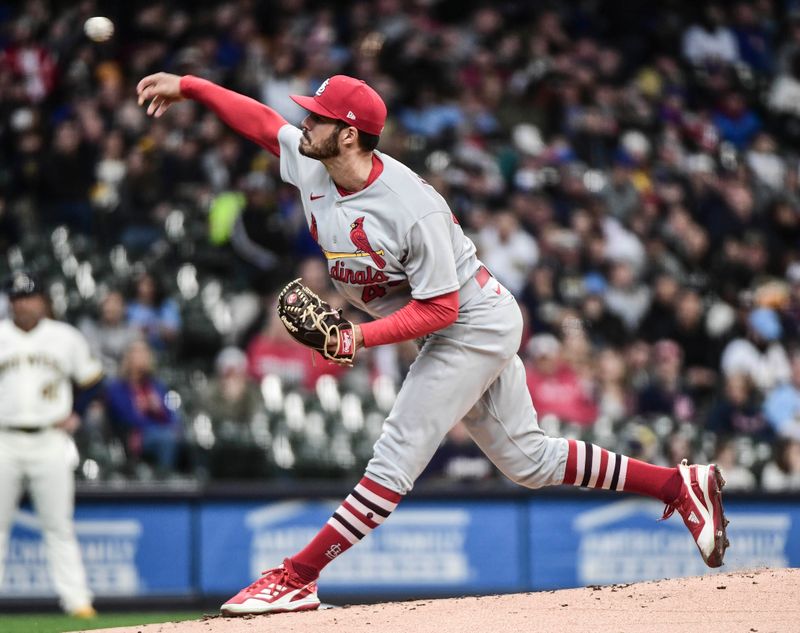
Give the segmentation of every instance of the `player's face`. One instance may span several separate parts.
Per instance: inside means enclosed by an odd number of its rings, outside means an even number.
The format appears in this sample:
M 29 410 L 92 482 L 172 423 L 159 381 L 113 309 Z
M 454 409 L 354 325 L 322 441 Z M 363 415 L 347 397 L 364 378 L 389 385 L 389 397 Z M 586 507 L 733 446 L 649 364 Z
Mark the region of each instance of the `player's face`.
M 24 330 L 29 330 L 36 326 L 41 319 L 45 317 L 46 313 L 46 304 L 43 296 L 38 294 L 27 296 L 12 299 L 10 303 L 14 321 L 17 326 Z
M 339 139 L 340 126 L 336 120 L 310 113 L 302 122 L 303 135 L 299 144 L 299 152 L 305 156 L 319 160 L 334 158 L 340 154 Z

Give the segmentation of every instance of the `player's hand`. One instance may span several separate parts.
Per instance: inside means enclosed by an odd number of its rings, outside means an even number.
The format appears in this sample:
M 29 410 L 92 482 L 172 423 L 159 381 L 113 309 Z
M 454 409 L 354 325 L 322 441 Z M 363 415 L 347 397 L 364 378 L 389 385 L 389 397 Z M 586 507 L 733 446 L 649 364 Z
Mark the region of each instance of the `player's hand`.
M 361 349 L 363 346 L 363 335 L 359 324 L 352 323 L 353 329 L 353 335 L 356 349 Z M 326 347 L 327 351 L 331 354 L 335 354 L 337 352 L 339 345 L 338 337 L 329 341 Z
M 80 417 L 73 411 L 69 416 L 57 424 L 56 426 L 66 432 L 70 434 L 74 434 L 77 430 L 80 425 L 81 421 Z
M 159 72 L 145 77 L 137 84 L 138 104 L 143 106 L 149 99 L 150 103 L 147 108 L 147 114 L 157 118 L 163 115 L 171 105 L 184 99 L 180 89 L 180 76 L 174 74 Z

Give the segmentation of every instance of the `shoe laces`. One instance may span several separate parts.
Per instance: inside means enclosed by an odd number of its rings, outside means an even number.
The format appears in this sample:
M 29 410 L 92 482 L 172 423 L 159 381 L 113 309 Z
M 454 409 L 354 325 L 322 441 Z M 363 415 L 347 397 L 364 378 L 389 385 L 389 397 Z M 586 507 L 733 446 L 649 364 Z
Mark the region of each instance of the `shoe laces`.
M 288 574 L 288 570 L 283 566 L 267 570 L 261 572 L 262 575 L 247 587 L 247 591 L 252 591 L 262 588 L 270 582 L 274 582 L 277 584 L 286 584 L 285 582 L 281 582 Z
M 666 503 L 662 516 L 658 521 L 663 521 L 669 519 L 673 514 L 683 495 L 679 493 L 678 497 L 670 503 Z M 681 462 L 681 466 L 688 466 L 688 460 L 684 458 Z

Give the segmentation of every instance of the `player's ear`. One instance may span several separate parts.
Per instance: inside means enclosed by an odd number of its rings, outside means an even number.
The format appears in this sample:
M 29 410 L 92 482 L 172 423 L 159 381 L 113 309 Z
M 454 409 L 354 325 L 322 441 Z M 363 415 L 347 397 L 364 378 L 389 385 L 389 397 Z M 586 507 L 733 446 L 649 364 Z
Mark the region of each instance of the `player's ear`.
M 343 129 L 340 138 L 346 145 L 351 146 L 357 146 L 358 142 L 358 130 L 352 126 L 348 126 Z

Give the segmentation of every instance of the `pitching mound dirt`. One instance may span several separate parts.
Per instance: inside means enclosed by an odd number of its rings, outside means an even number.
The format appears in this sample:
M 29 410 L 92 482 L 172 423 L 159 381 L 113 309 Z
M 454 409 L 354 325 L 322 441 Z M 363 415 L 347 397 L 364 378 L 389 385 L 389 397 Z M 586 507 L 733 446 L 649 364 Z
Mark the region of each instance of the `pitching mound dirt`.
M 284 633 L 320 633 L 330 631 L 353 633 L 523 633 L 657 633 L 698 631 L 704 633 L 781 633 L 800 632 L 800 569 L 777 569 L 640 583 L 533 593 L 377 604 L 303 613 L 237 618 L 208 617 L 204 620 L 110 629 L 104 631 L 116 633 L 262 633 L 268 631 Z

